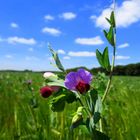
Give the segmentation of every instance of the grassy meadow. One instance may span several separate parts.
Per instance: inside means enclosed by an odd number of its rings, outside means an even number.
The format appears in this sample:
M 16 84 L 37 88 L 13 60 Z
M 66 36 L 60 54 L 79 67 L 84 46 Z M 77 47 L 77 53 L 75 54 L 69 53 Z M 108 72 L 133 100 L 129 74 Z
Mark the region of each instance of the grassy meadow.
M 70 127 L 72 116 L 71 114 L 75 112 L 78 105 L 78 103 L 73 103 L 66 106 L 64 112 L 60 113 L 55 113 L 50 110 L 48 100 L 43 98 L 39 94 L 39 90 L 44 80 L 41 73 L 25 72 L 0 72 L 0 140 L 57 140 L 86 140 L 90 139 L 88 132 L 85 127 L 80 126 L 80 129 L 76 128 L 73 133 L 69 130 Z M 119 76 L 114 76 L 113 79 L 112 87 L 108 97 L 106 101 L 106 107 L 104 112 L 104 116 L 103 123 L 108 125 L 106 127 L 103 125 L 104 132 L 109 135 L 113 140 L 140 140 L 140 86 L 140 77 L 133 77 L 125 76 L 127 77 Z M 33 93 L 29 90 L 25 81 L 32 79 Z

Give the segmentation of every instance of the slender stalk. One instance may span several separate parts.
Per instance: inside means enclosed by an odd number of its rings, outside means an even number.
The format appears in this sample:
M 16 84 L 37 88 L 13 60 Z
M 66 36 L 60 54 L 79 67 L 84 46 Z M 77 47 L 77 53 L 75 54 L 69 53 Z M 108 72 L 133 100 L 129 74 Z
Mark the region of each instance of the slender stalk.
M 80 101 L 81 106 L 83 106 L 87 114 L 91 117 L 91 113 L 89 111 L 85 106 L 80 98 L 78 98 L 79 103 Z
M 90 112 L 86 107 L 81 99 L 80 95 L 78 94 L 80 93 L 75 92 L 76 96 L 76 97 L 81 105 L 83 108 L 84 106 L 85 112 L 86 110 L 87 116 L 88 114 L 90 118 L 92 116 Z
M 113 53 L 112 62 L 111 69 L 108 82 L 107 85 L 107 86 L 102 99 L 102 104 L 106 98 L 106 97 L 109 92 L 109 90 L 111 85 L 113 72 L 115 63 L 115 59 L 116 49 L 116 25 L 114 28 L 114 40 Z M 116 0 L 113 0 L 114 6 L 113 10 L 115 14 L 115 8 Z M 114 16 L 114 18 L 115 18 L 115 17 Z

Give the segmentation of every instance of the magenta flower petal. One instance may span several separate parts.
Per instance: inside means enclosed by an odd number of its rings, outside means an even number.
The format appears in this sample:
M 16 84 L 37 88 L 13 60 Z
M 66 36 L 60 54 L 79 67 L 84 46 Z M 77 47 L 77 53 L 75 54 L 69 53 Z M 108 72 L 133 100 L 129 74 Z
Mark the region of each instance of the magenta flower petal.
M 81 80 L 82 81 L 86 83 L 86 84 L 90 84 L 92 80 L 93 77 L 90 72 L 87 71 L 81 68 L 82 69 L 79 69 L 77 73 Z
M 78 85 L 78 81 L 76 80 L 77 76 L 76 72 L 72 72 L 68 73 L 66 77 L 64 82 L 66 87 L 71 90 L 75 90 L 76 88 L 77 83 Z

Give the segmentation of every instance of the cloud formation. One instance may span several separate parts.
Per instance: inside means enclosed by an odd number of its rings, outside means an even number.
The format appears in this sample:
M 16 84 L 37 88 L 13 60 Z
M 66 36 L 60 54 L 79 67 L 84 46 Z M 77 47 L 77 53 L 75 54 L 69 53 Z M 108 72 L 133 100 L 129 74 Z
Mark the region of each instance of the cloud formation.
M 19 25 L 17 23 L 13 22 L 9 25 L 13 28 L 19 28 Z
M 66 13 L 62 13 L 60 16 L 60 18 L 63 18 L 65 20 L 70 20 L 75 19 L 77 15 L 75 13 L 71 12 L 65 12 Z
M 126 0 L 125 2 L 124 0 L 120 6 L 116 6 L 116 19 L 117 27 L 127 27 L 132 24 L 136 22 L 140 21 L 140 0 Z M 95 19 L 92 20 L 95 21 L 96 25 L 97 26 L 103 28 L 108 28 L 109 26 L 108 22 L 105 19 L 105 17 L 108 17 L 108 19 L 112 10 L 113 4 L 108 8 L 104 9 L 100 15 Z
M 117 55 L 116 58 L 116 60 L 123 60 L 130 59 L 130 56 L 125 56 Z
M 43 33 L 47 33 L 53 36 L 59 36 L 61 33 L 61 31 L 55 28 L 46 27 L 45 26 L 42 30 Z
M 20 44 L 31 45 L 35 45 L 37 43 L 35 39 L 33 38 L 28 38 L 30 39 L 26 38 L 20 37 L 14 36 L 16 37 L 8 37 L 7 39 L 3 39 L 6 41 L 10 44 L 18 44 L 16 43 Z
M 71 58 L 68 56 L 64 56 L 63 59 L 65 60 L 69 60 Z
M 54 20 L 55 18 L 52 16 L 48 14 L 49 15 L 45 15 L 44 18 L 45 20 L 50 21 Z
M 129 46 L 129 44 L 127 43 L 125 43 L 120 45 L 119 44 L 118 48 L 125 48 Z
M 56 52 L 59 54 L 65 54 L 65 51 L 61 49 L 60 49 Z
M 82 51 L 76 52 L 71 51 L 69 52 L 68 53 L 69 56 L 80 57 L 91 57 L 96 56 L 95 52 Z
M 75 41 L 77 44 L 86 45 L 100 45 L 104 43 L 100 36 L 95 36 L 97 37 L 87 38 L 79 38 L 75 39 Z

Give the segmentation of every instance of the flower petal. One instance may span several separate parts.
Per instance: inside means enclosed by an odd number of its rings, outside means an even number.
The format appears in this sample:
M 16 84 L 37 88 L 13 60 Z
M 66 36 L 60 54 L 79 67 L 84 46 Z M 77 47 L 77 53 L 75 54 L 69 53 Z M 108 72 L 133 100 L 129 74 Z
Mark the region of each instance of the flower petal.
M 77 73 L 75 72 L 72 72 L 68 73 L 66 77 L 64 82 L 66 87 L 71 90 L 75 90 L 76 88 L 77 83 L 78 84 L 76 79 L 77 77 Z
M 93 77 L 91 73 L 81 68 L 82 69 L 79 69 L 77 73 L 78 73 L 78 74 L 81 79 L 81 81 L 86 82 L 84 83 L 90 84 L 91 81 Z

